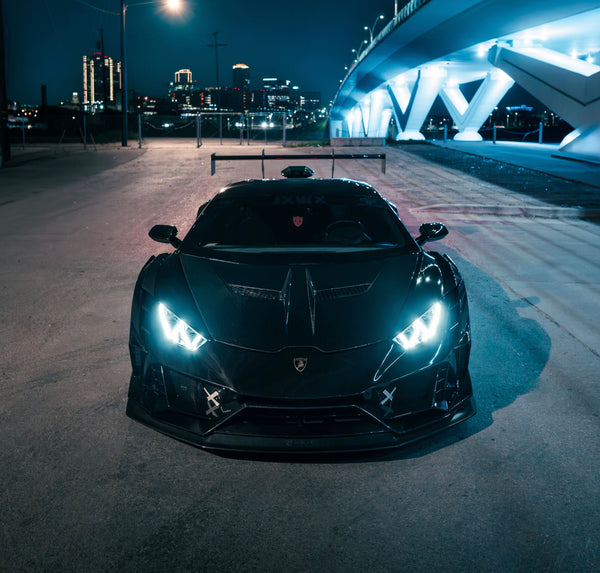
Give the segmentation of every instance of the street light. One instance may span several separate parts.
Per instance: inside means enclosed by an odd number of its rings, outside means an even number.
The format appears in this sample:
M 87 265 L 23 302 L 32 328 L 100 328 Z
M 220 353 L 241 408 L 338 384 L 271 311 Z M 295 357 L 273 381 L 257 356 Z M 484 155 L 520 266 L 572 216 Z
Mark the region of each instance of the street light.
M 364 47 L 364 45 L 368 44 L 367 40 L 363 40 L 360 45 L 358 49 L 351 49 L 352 53 L 356 54 L 356 58 L 355 58 L 354 62 L 357 62 L 361 52 Z
M 370 43 L 372 43 L 373 42 L 374 32 L 377 22 L 384 19 L 384 15 L 379 15 L 375 20 L 373 25 L 370 29 L 368 26 L 364 26 L 364 30 L 365 30 L 369 31 L 370 39 Z
M 127 147 L 128 143 L 128 97 L 127 74 L 127 60 L 125 34 L 126 26 L 126 13 L 129 6 L 124 0 L 121 0 L 120 20 L 121 24 L 120 28 L 121 50 L 121 73 L 122 81 L 121 85 L 122 113 L 122 147 Z M 140 2 L 132 4 L 130 6 L 152 5 L 160 4 L 164 5 L 171 11 L 178 11 L 181 6 L 181 0 L 152 0 L 150 1 Z

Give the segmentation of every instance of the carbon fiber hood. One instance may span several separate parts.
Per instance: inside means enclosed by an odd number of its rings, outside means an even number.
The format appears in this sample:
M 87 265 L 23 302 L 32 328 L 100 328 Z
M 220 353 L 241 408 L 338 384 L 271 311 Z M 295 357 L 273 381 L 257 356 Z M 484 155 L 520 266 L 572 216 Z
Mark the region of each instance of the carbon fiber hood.
M 183 253 L 180 258 L 185 279 L 197 307 L 211 338 L 224 343 L 258 351 L 275 352 L 287 347 L 314 347 L 326 352 L 345 350 L 375 343 L 393 336 L 418 268 L 419 254 L 412 253 L 387 258 L 357 262 L 339 262 L 291 264 L 252 264 L 211 260 Z

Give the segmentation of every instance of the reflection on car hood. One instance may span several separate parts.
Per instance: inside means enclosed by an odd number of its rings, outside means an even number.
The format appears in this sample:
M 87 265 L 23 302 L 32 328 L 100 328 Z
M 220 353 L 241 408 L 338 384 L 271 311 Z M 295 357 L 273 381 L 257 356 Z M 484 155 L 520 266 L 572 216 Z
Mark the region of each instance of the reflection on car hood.
M 220 342 L 255 350 L 273 352 L 286 347 L 314 347 L 327 352 L 354 348 L 378 342 L 385 338 L 393 337 L 417 269 L 419 254 L 413 253 L 365 262 L 340 262 L 291 264 L 251 264 L 217 261 L 186 254 L 179 256 L 188 286 L 211 337 Z

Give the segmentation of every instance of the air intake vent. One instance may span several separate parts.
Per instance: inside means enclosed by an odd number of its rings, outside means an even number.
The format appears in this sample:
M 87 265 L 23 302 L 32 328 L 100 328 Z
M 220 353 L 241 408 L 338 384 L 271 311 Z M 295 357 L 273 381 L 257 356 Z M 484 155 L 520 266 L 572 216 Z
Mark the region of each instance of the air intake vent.
M 372 284 L 362 284 L 360 285 L 346 286 L 320 290 L 315 291 L 315 297 L 317 301 L 324 301 L 360 295 L 366 293 Z
M 313 170 L 306 166 L 289 166 L 281 171 L 281 175 L 286 178 L 308 178 L 315 174 Z
M 283 295 L 281 291 L 237 285 L 230 285 L 230 287 L 234 293 L 239 295 L 273 301 L 279 301 L 283 300 Z

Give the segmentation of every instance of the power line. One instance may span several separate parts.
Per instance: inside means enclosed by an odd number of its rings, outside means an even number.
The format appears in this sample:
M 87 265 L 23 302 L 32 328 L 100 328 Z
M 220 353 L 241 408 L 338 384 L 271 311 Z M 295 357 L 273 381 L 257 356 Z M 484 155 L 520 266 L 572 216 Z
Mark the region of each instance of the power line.
M 100 12 L 113 15 L 120 16 L 120 12 L 116 12 L 107 10 L 96 6 L 89 3 L 84 0 L 74 0 L 77 2 L 88 7 Z
M 218 52 L 218 48 L 227 46 L 227 44 L 219 43 L 217 38 L 218 36 L 218 32 L 213 32 L 214 42 L 211 44 L 207 44 L 207 47 L 215 48 L 216 66 L 216 76 L 217 88 L 220 88 L 219 75 L 219 65 Z

